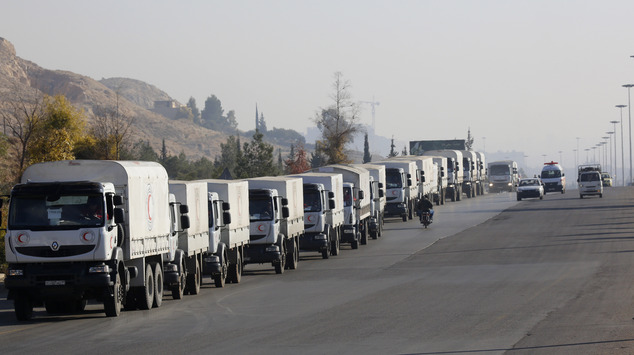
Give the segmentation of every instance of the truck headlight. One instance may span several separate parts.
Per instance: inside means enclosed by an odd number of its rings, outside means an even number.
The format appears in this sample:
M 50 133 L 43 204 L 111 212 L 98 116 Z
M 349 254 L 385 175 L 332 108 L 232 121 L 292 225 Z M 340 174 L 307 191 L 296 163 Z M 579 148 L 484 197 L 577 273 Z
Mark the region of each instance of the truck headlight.
M 89 268 L 89 273 L 110 273 L 110 269 L 108 265 L 103 264 L 101 265 L 93 266 Z
M 326 240 L 327 238 L 325 234 L 318 234 L 316 235 L 315 235 L 314 239 L 317 240 Z
M 271 245 L 267 247 L 266 247 L 265 251 L 268 252 L 279 252 L 279 247 L 276 245 Z
M 23 276 L 24 273 L 22 269 L 9 269 L 8 271 L 8 275 L 11 276 Z

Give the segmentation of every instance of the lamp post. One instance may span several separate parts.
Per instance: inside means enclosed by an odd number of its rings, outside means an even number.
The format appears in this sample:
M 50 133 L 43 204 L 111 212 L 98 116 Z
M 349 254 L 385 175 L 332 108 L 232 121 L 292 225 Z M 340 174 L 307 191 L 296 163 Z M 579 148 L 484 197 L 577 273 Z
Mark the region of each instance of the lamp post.
M 613 124 L 614 130 L 614 139 L 615 137 L 614 144 L 614 183 L 616 186 L 617 177 L 616 179 L 617 173 L 617 133 L 616 124 L 620 122 L 618 121 L 614 120 L 609 122 Z
M 631 107 L 630 90 L 634 85 L 634 84 L 626 84 L 622 86 L 628 89 L 628 122 L 629 130 L 628 128 L 629 136 L 629 145 L 630 169 L 630 173 L 629 177 L 628 186 L 632 181 L 632 138 L 631 134 L 632 130 L 631 123 Z
M 588 164 L 589 158 L 589 152 L 591 149 L 589 148 L 584 149 L 586 152 L 586 157 L 585 164 Z
M 622 164 L 622 181 L 624 187 L 625 185 L 625 176 L 624 155 L 624 149 L 623 128 L 623 114 L 622 112 L 623 108 L 627 107 L 627 105 L 616 105 L 615 107 L 619 108 L 620 109 L 620 113 L 621 121 L 620 119 L 621 133 L 621 148 L 622 152 L 621 156 Z
M 612 140 L 612 135 L 616 133 L 612 130 L 611 132 L 607 132 L 605 133 L 609 135 L 609 144 L 608 142 L 609 148 L 609 162 L 610 168 L 608 171 L 612 174 L 613 180 L 615 175 L 613 172 L 616 170 L 615 165 L 613 165 Z M 614 162 L 616 159 L 616 149 L 614 152 Z
M 603 146 L 603 152 L 604 156 L 603 159 L 605 166 L 605 170 L 602 171 L 609 171 L 608 166 L 609 168 L 608 153 L 608 149 L 607 149 L 610 145 L 608 144 L 608 140 L 611 138 L 608 136 L 606 137 L 601 137 L 605 140 L 600 144 Z

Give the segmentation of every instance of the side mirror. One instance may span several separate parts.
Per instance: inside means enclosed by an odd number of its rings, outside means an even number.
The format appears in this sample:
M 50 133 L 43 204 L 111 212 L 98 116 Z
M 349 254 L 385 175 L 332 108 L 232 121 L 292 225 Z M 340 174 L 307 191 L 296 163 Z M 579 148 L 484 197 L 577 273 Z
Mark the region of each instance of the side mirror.
M 380 198 L 384 197 L 384 191 L 385 190 L 381 189 L 379 191 L 379 196 Z
M 124 209 L 122 208 L 115 208 L 114 211 L 114 219 L 116 224 L 125 224 L 125 216 Z
M 124 204 L 123 199 L 123 197 L 119 195 L 114 195 L 113 198 L 113 204 L 116 206 L 120 206 Z
M 380 188 L 378 189 L 383 189 L 384 186 L 383 183 L 379 182 L 378 187 Z
M 228 212 L 223 212 L 223 223 L 226 225 L 231 223 L 231 214 Z
M 288 199 L 286 198 L 282 198 L 282 206 L 288 206 Z
M 282 217 L 284 218 L 288 218 L 290 216 L 289 209 L 287 206 L 283 206 L 285 207 L 282 207 Z
M 331 199 L 330 201 L 329 199 L 329 209 L 331 210 L 335 208 L 336 207 L 335 205 L 335 201 Z
M 190 226 L 190 221 L 188 216 L 186 215 L 181 215 L 180 219 L 181 229 L 184 230 L 189 228 Z
M 362 191 L 360 190 L 358 194 L 359 198 L 358 196 L 359 200 L 365 199 L 364 198 L 364 191 Z
M 412 180 L 408 178 L 407 182 L 407 186 L 409 187 L 412 186 Z
M 181 214 L 185 214 L 189 212 L 189 210 L 188 205 L 182 204 L 181 204 L 179 208 L 179 210 Z
M 222 205 L 222 209 L 225 211 L 229 211 L 230 209 L 230 203 L 228 202 L 223 202 Z M 226 222 L 229 223 L 231 222 Z
M 328 198 L 331 199 L 335 198 L 334 192 L 330 191 L 328 193 Z
M 425 182 L 425 177 L 423 177 L 425 176 L 421 177 L 422 182 Z

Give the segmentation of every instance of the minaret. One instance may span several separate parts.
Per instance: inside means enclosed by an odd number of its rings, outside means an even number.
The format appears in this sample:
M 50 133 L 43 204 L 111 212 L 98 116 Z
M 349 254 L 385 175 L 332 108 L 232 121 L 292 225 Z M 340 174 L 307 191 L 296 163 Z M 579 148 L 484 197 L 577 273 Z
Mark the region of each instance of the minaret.
M 257 104 L 256 102 L 255 120 L 255 129 L 258 130 L 259 130 L 259 118 Z

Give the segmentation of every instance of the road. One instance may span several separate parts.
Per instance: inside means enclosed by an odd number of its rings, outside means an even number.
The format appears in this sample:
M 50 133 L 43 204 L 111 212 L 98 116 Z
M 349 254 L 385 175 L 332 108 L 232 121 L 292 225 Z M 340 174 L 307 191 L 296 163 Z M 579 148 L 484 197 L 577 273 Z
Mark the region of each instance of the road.
M 34 321 L 19 323 L 14 320 L 12 302 L 0 297 L 0 341 L 3 353 L 169 353 L 394 354 L 580 354 L 634 354 L 634 317 L 632 277 L 634 273 L 634 187 L 616 187 L 605 190 L 604 197 L 579 199 L 576 190 L 568 190 L 566 194 L 549 194 L 542 200 L 533 199 L 517 202 L 513 193 L 491 194 L 438 207 L 434 223 L 427 230 L 415 222 L 388 221 L 384 236 L 355 251 L 346 246 L 339 256 L 323 260 L 318 253 L 303 253 L 298 269 L 277 276 L 271 267 L 248 265 L 241 283 L 216 290 L 207 278 L 201 294 L 177 302 L 166 296 L 159 310 L 123 312 L 119 318 L 106 318 L 99 304 L 90 304 L 82 315 L 48 316 L 43 308 L 37 308 Z

